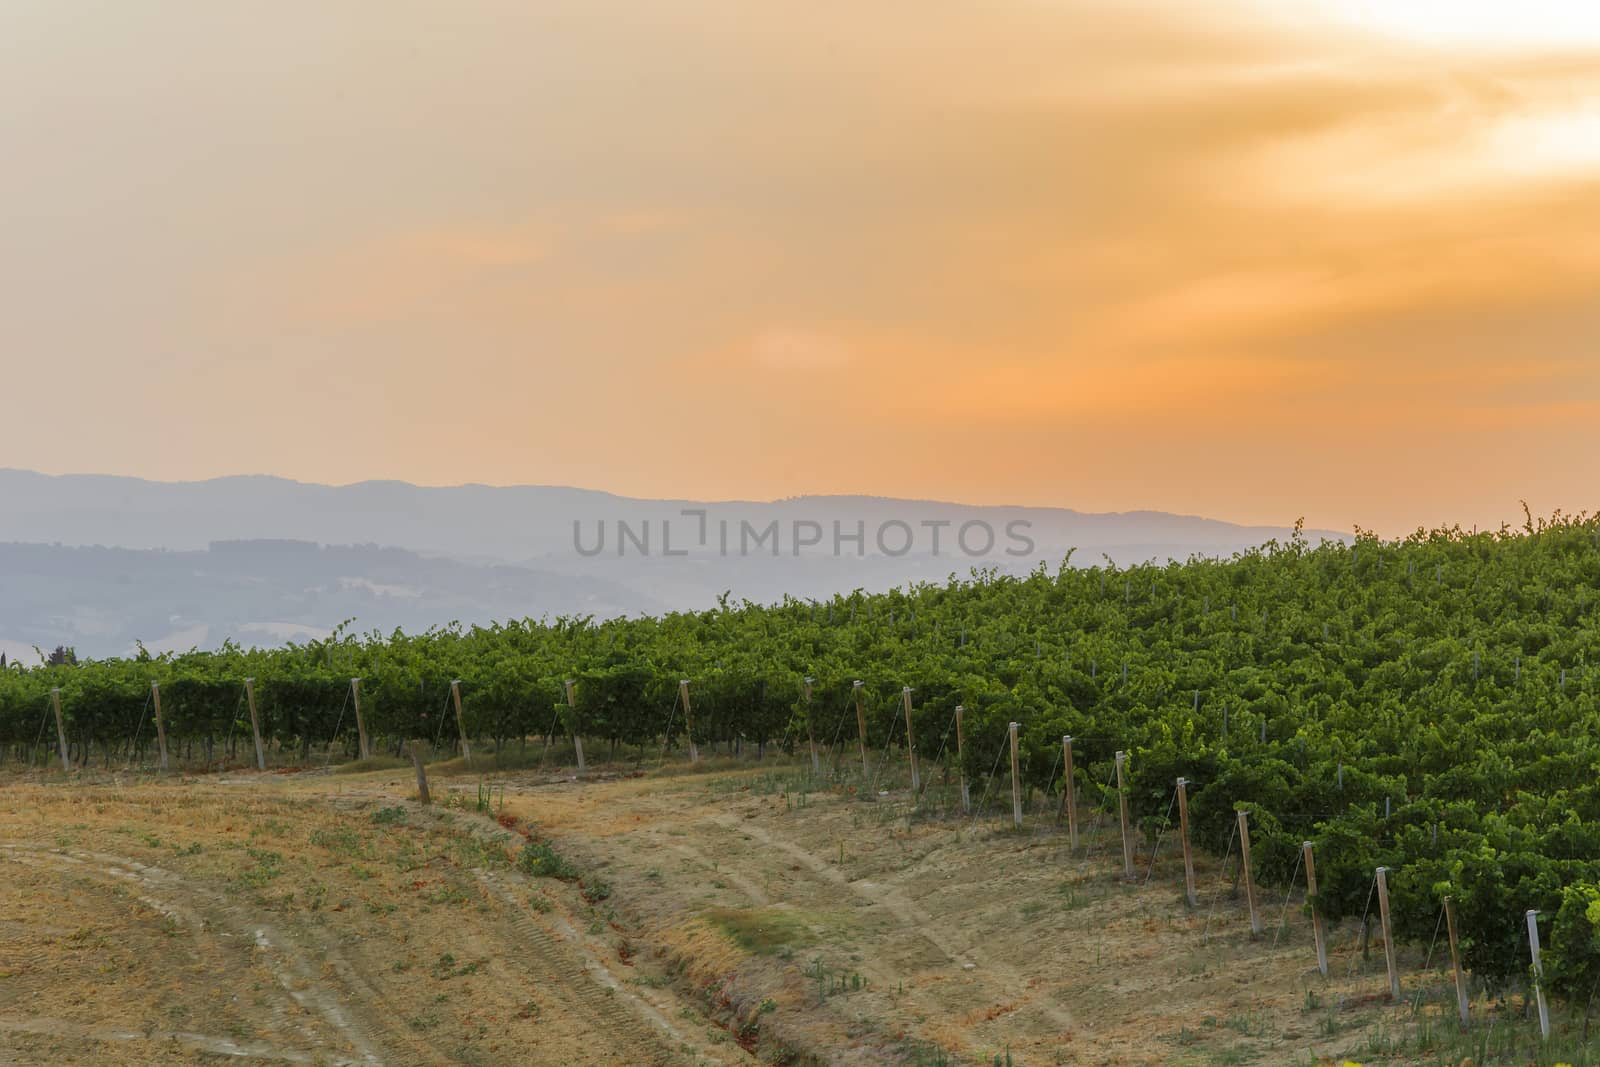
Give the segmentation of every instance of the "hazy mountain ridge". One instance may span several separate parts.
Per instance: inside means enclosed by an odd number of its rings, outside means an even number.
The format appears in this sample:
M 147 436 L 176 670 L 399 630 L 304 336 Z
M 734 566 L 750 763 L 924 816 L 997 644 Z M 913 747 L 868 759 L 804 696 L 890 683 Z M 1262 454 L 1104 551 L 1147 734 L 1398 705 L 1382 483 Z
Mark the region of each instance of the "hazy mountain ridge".
M 863 496 L 803 496 L 771 501 L 636 500 L 601 491 L 555 486 L 419 486 L 386 480 L 327 487 L 268 476 L 239 476 L 175 484 L 104 475 L 53 476 L 0 468 L 0 649 L 71 644 L 94 656 L 126 652 L 137 638 L 156 648 L 218 645 L 225 637 L 258 644 L 321 633 L 351 616 L 362 630 L 576 614 L 610 615 L 708 607 L 725 591 L 740 599 L 818 598 L 849 590 L 945 579 L 988 566 L 1015 573 L 1058 565 L 1070 550 L 1076 565 L 1229 554 L 1291 535 L 1290 527 L 1250 526 L 1150 511 L 1096 515 L 1059 508 L 981 506 Z M 955 543 L 963 523 L 979 523 L 969 541 L 982 545 L 985 526 L 996 535 L 989 552 L 970 556 Z M 649 553 L 622 541 L 619 522 L 649 541 Z M 738 543 L 766 533 L 775 523 L 776 535 L 741 553 Z M 1007 539 L 1007 523 L 1022 523 L 1023 539 Z M 916 546 L 902 555 L 893 554 L 909 533 Z M 1338 534 L 1308 530 L 1311 541 Z
M 602 578 L 565 575 L 505 564 L 479 565 L 373 545 L 325 547 L 308 542 L 220 542 L 203 551 L 0 544 L 0 648 L 30 663 L 32 646 L 72 645 L 83 655 L 123 654 L 141 640 L 153 651 L 217 646 L 229 638 L 248 647 L 323 636 L 342 620 L 354 618 L 358 629 L 419 631 L 455 620 L 468 623 L 563 614 L 611 615 L 664 611 L 667 606 Z

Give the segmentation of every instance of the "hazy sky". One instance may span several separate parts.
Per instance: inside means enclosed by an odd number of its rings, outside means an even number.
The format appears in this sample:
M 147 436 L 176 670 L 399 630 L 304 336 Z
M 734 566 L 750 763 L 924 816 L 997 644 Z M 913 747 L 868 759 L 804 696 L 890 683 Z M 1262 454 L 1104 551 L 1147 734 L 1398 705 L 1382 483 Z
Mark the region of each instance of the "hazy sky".
M 229 2 L 0 0 L 0 348 L 7 401 L 0 425 L 0 465 L 178 479 L 260 471 L 313 480 L 580 484 L 634 495 L 764 498 L 810 492 L 859 492 L 1112 510 L 1148 507 L 1236 519 L 1399 530 L 1437 522 L 1498 523 L 1525 497 L 1537 511 L 1600 506 L 1600 6 L 1589 0 L 1295 0 L 796 3 L 700 0 Z

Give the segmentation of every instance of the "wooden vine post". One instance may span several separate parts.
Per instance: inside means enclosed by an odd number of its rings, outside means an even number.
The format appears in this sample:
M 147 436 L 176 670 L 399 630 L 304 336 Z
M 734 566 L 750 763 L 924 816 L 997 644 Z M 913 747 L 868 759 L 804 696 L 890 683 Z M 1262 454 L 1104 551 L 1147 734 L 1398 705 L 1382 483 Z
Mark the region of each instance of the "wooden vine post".
M 955 723 L 957 739 L 957 756 L 959 788 L 963 813 L 971 814 L 970 787 L 965 773 L 964 750 L 964 706 L 958 705 L 955 709 Z
M 1255 936 L 1260 936 L 1263 932 L 1262 920 L 1256 898 L 1251 869 L 1248 813 L 1242 809 L 1236 812 L 1240 843 L 1241 869 L 1252 932 Z
M 408 745 L 415 772 L 419 803 L 426 806 L 431 804 L 431 798 L 421 753 L 421 742 L 413 739 Z
M 1323 922 L 1317 897 L 1318 893 L 1312 841 L 1303 841 L 1302 847 L 1307 886 L 1307 897 L 1310 908 L 1319 973 L 1324 977 L 1328 977 L 1328 962 Z
M 1467 1028 L 1470 1024 L 1470 1003 L 1465 976 L 1460 957 L 1453 899 L 1451 896 L 1446 896 L 1443 901 L 1449 946 L 1451 957 L 1459 1020 L 1462 1027 Z
M 361 701 L 361 678 L 351 678 L 351 689 L 358 734 L 358 757 L 363 760 L 370 758 L 370 743 L 364 720 Z
M 1390 988 L 1391 998 L 1397 1002 L 1400 998 L 1401 994 L 1396 955 L 1392 932 L 1387 881 L 1388 867 L 1378 867 L 1375 872 L 1381 926 L 1385 947 L 1385 956 Z
M 1550 1036 L 1550 1022 L 1548 1006 L 1543 987 L 1543 978 L 1539 935 L 1537 925 L 1538 910 L 1529 909 L 1525 915 L 1529 941 L 1534 989 L 1542 1039 L 1547 1041 Z
M 814 678 L 808 676 L 804 678 L 804 698 L 807 735 L 813 770 L 813 775 L 820 775 L 820 762 L 815 743 L 813 727 L 810 708 Z
M 1133 846 L 1130 829 L 1127 796 L 1125 789 L 1124 770 L 1127 754 L 1120 750 L 1115 753 L 1115 777 L 1118 799 L 1124 869 L 1124 877 L 1129 880 L 1134 879 Z
M 51 693 L 55 722 L 57 727 L 59 754 L 63 772 L 70 771 L 68 748 L 64 727 L 64 722 L 59 688 L 52 688 Z
M 571 714 L 571 732 L 574 743 L 577 772 L 580 776 L 585 773 L 586 767 L 584 752 L 577 720 L 574 688 L 575 684 L 573 680 L 568 679 L 563 682 L 566 702 Z
M 1190 908 L 1198 908 L 1198 895 L 1190 839 L 1187 794 L 1187 780 L 1179 776 L 1176 780 L 1176 791 L 1179 820 L 1180 841 L 1185 871 L 1186 897 Z
M 869 769 L 865 718 L 862 700 L 862 691 L 864 684 L 860 679 L 852 682 L 852 689 L 858 726 L 858 738 L 863 770 L 863 777 L 864 783 L 870 775 Z
M 259 723 L 258 713 L 255 695 L 253 678 L 245 678 L 244 683 L 245 693 L 256 755 L 258 770 L 263 771 L 267 770 L 265 751 Z
M 1008 726 L 1008 731 L 1012 784 L 1013 816 L 1015 828 L 1020 829 L 1023 821 L 1018 742 L 1019 722 L 1011 721 Z
M 1059 824 L 1063 811 L 1067 820 L 1069 836 L 1069 848 L 1076 849 L 1078 845 L 1078 824 L 1076 804 L 1075 777 L 1073 754 L 1073 739 L 1071 735 L 1063 735 L 1062 740 L 1064 772 L 1062 804 L 1057 820 Z
M 464 720 L 460 690 L 460 679 L 453 679 L 450 684 L 450 688 L 462 751 L 467 767 L 471 769 L 471 756 L 467 733 L 464 726 Z
M 159 768 L 163 773 L 169 771 L 169 761 L 164 724 L 164 720 L 162 715 L 159 683 L 152 681 L 151 686 L 154 715 L 158 738 Z
M 912 789 L 914 798 L 920 798 L 921 786 L 912 717 L 912 688 L 906 685 L 902 691 L 906 729 L 908 756 Z

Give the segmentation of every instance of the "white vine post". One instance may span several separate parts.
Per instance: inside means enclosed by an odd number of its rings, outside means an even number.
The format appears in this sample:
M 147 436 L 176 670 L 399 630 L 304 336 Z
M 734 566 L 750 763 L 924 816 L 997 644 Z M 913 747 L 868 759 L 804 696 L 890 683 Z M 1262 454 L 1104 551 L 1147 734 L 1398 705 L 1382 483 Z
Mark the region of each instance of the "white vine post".
M 250 718 L 258 770 L 263 771 L 267 770 L 265 750 L 260 730 L 253 678 L 245 678 L 244 683 L 247 705 Z
M 55 721 L 57 726 L 59 754 L 63 771 L 65 772 L 69 770 L 68 748 L 64 728 L 64 721 L 62 712 L 60 692 L 60 688 L 52 688 L 51 692 Z
M 1317 885 L 1312 841 L 1304 841 L 1302 845 L 1304 866 L 1306 873 L 1308 902 L 1310 906 L 1314 938 L 1317 955 L 1319 971 L 1324 978 L 1328 976 L 1328 964 L 1324 929 L 1317 899 Z
M 1176 790 L 1180 838 L 1185 874 L 1186 895 L 1190 908 L 1198 908 L 1198 895 L 1190 840 L 1187 792 L 1187 780 L 1179 776 L 1176 780 Z
M 453 679 L 450 684 L 450 691 L 454 707 L 460 741 L 465 762 L 468 768 L 471 769 L 471 754 L 467 734 L 465 730 L 459 679 Z
M 1447 895 L 1443 900 L 1448 939 L 1451 956 L 1458 1011 L 1461 1026 L 1466 1029 L 1470 1024 L 1470 1004 L 1464 971 L 1460 959 L 1453 898 Z
M 820 776 L 820 761 L 816 748 L 810 708 L 814 681 L 814 677 L 806 676 L 804 680 L 804 696 L 806 727 L 813 771 L 814 776 Z
M 167 772 L 169 768 L 169 760 L 164 725 L 164 720 L 162 715 L 159 683 L 153 681 L 151 685 L 153 706 L 158 739 L 159 767 L 162 772 Z
M 865 717 L 862 699 L 862 691 L 864 684 L 860 679 L 852 682 L 852 690 L 858 724 L 858 738 L 863 770 L 863 782 L 867 781 L 870 776 L 867 746 Z
M 912 687 L 904 686 L 902 692 L 906 729 L 908 757 L 914 801 L 920 797 L 921 788 L 917 752 L 916 753 L 912 716 Z
M 1023 821 L 1018 744 L 1018 736 L 1019 722 L 1011 721 L 1008 726 L 1008 731 L 1012 784 L 1013 816 L 1015 828 L 1020 829 Z
M 1127 756 L 1124 751 L 1119 750 L 1114 755 L 1116 789 L 1117 787 L 1124 867 L 1124 877 L 1131 881 L 1134 877 L 1133 855 L 1128 813 L 1127 798 L 1124 786 L 1124 766 Z
M 1062 808 L 1067 819 L 1069 834 L 1069 849 L 1076 849 L 1078 845 L 1078 825 L 1075 790 L 1075 778 L 1073 754 L 1073 736 L 1064 734 L 1062 739 L 1064 770 Z M 1061 817 L 1058 811 L 1058 824 Z
M 1526 913 L 1526 919 L 1530 949 L 1536 1001 L 1542 1039 L 1548 1040 L 1550 1035 L 1550 1024 L 1548 1007 L 1543 988 L 1543 979 L 1539 935 L 1537 925 L 1538 910 L 1529 909 Z
M 1380 915 L 1380 921 L 1385 944 L 1385 956 L 1392 1000 L 1399 1001 L 1401 994 L 1390 914 L 1387 880 L 1388 867 L 1378 867 L 1375 872 Z
M 577 772 L 580 776 L 585 773 L 586 765 L 582 742 L 578 726 L 575 706 L 574 681 L 568 678 L 564 683 L 565 698 L 569 709 L 572 713 L 572 725 L 571 730 L 574 742 Z
M 351 686 L 353 703 L 358 733 L 358 754 L 360 759 L 364 760 L 370 758 L 370 747 L 361 704 L 361 678 L 351 678 Z
M 963 814 L 971 814 L 970 787 L 965 773 L 964 752 L 964 706 L 958 705 L 955 709 L 955 723 L 957 739 L 957 756 L 959 787 L 961 798 Z
M 1252 932 L 1255 936 L 1260 936 L 1264 929 L 1256 898 L 1250 861 L 1250 847 L 1248 813 L 1242 809 L 1236 812 L 1240 844 L 1241 868 Z

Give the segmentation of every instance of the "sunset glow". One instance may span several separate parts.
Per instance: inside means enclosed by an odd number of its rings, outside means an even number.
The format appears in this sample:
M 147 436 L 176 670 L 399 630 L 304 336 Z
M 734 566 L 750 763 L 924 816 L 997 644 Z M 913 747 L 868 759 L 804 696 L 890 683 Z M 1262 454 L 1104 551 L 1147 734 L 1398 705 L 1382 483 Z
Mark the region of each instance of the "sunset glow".
M 1231 519 L 1401 531 L 1437 522 L 1490 525 L 1536 510 L 1591 508 L 1600 408 L 1600 7 L 1589 3 L 1394 0 L 1368 3 L 1027 2 L 926 6 L 680 4 L 463 2 L 401 9 L 152 4 L 84 8 L 45 1 L 10 5 L 0 24 L 0 333 L 7 389 L 38 398 L 0 421 L 0 466 L 191 479 L 256 470 L 310 480 L 574 484 L 642 496 L 715 498 L 849 492 L 1114 510 L 1157 508 Z

